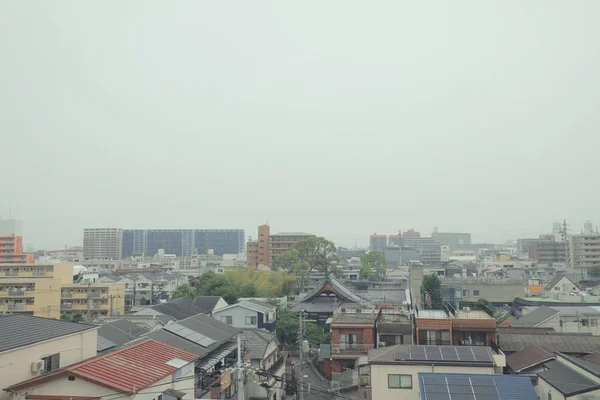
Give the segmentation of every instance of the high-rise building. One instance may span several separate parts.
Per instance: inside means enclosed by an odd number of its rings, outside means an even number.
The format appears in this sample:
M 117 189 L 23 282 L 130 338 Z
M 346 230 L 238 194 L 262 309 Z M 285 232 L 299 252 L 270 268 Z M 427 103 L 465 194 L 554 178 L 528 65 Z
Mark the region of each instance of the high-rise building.
M 387 235 L 379 235 L 375 233 L 376 234 L 374 234 L 370 236 L 369 245 L 369 250 L 372 252 L 378 252 L 382 254 L 385 254 L 386 249 L 388 245 L 388 239 Z
M 119 228 L 99 228 L 97 229 L 84 229 L 84 239 L 83 243 L 84 259 L 120 259 L 122 255 L 123 235 L 123 230 Z
M 389 235 L 388 238 L 388 246 L 391 247 L 401 247 L 402 245 L 402 238 L 400 234 L 396 235 Z
M 10 219 L 4 219 L 0 218 L 0 236 L 23 236 L 22 227 L 22 222 L 18 220 Z
M 438 232 L 436 227 L 431 236 L 434 239 L 442 245 L 448 245 L 454 248 L 458 248 L 462 245 L 471 245 L 471 234 L 469 233 L 442 232 Z
M 241 229 L 186 229 L 182 230 L 170 229 L 152 230 L 123 230 L 123 247 L 122 258 L 127 258 L 131 256 L 139 256 L 152 257 L 157 254 L 159 249 L 163 249 L 166 254 L 173 254 L 179 257 L 188 257 L 194 254 L 207 254 L 211 249 L 214 255 L 221 256 L 225 254 L 239 254 L 244 252 L 245 231 Z
M 292 248 L 295 243 L 316 236 L 312 234 L 297 232 L 284 232 L 271 235 L 269 225 L 264 224 L 258 227 L 258 241 L 249 241 L 247 244 L 247 266 L 252 267 L 269 267 L 273 259 L 279 255 Z
M 519 238 L 521 239 L 517 239 L 517 248 L 519 252 L 523 254 L 532 252 L 530 250 L 531 246 L 536 244 L 541 240 L 537 238 Z
M 548 235 L 540 235 L 540 240 L 536 243 L 531 244 L 529 258 L 536 261 L 540 264 L 551 265 L 555 263 L 566 264 L 568 260 L 568 243 L 564 241 L 557 241 L 554 234 Z
M 0 264 L 15 263 L 34 263 L 34 253 L 23 253 L 23 244 L 22 237 L 18 236 L 0 236 Z
M 583 268 L 600 267 L 600 234 L 592 233 L 579 234 L 571 235 L 569 239 L 570 261 L 573 268 Z

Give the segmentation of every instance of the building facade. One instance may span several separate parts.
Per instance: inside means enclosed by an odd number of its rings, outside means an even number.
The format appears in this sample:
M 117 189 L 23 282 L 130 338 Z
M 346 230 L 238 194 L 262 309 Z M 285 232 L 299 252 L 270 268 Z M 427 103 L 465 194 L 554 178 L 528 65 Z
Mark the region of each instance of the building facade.
M 244 252 L 245 233 L 244 229 L 162 229 L 138 230 L 123 230 L 123 237 L 122 258 L 137 256 L 152 257 L 156 255 L 161 248 L 167 254 L 173 254 L 179 257 L 189 257 L 195 254 L 212 254 L 220 256 L 227 254 L 240 254 Z
M 84 229 L 84 239 L 83 244 L 84 258 L 89 259 L 120 259 L 122 255 L 123 235 L 123 230 L 119 228 L 99 228 L 97 229 Z
M 370 236 L 369 243 L 369 250 L 372 252 L 380 252 L 381 254 L 385 254 L 385 250 L 388 245 L 388 239 L 387 235 L 382 235 L 374 234 Z
M 105 316 L 124 315 L 125 311 L 125 283 L 95 283 L 91 284 L 73 284 L 63 285 L 60 296 L 61 298 L 61 312 L 67 315 L 77 313 L 92 314 L 95 316 Z
M 577 234 L 570 236 L 569 241 L 570 258 L 571 262 L 570 266 L 576 268 L 585 268 L 600 267 L 600 234 L 590 233 L 583 234 Z
M 447 245 L 453 247 L 459 248 L 460 246 L 467 245 L 471 244 L 471 233 L 461 233 L 439 232 L 435 229 L 431 237 L 442 245 Z
M 26 255 L 23 251 L 23 241 L 21 236 L 0 236 L 0 264 L 17 263 L 34 263 L 34 254 L 30 253 Z

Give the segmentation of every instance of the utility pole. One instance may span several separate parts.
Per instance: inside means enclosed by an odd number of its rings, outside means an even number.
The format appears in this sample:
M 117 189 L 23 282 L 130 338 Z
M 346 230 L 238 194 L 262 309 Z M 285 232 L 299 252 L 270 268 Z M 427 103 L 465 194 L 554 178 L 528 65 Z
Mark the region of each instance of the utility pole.
M 151 292 L 150 305 L 153 305 L 154 293 L 154 284 L 152 281 L 151 286 Z
M 92 300 L 91 297 L 91 283 L 88 283 L 87 293 L 88 297 L 87 302 L 87 319 L 88 323 L 90 321 L 91 311 Z
M 298 335 L 299 347 L 300 371 L 299 370 L 298 384 L 297 391 L 299 400 L 304 400 L 303 377 L 304 356 L 303 345 L 303 310 L 301 310 L 299 314 L 299 331 Z
M 244 400 L 244 389 L 243 376 L 244 372 L 242 368 L 242 356 L 241 337 L 238 333 L 237 340 L 237 350 L 238 354 L 237 365 L 237 379 L 238 383 L 237 388 L 237 400 Z
M 111 295 L 113 294 L 109 295 L 110 307 L 109 313 L 109 317 L 112 317 L 113 303 L 113 295 Z

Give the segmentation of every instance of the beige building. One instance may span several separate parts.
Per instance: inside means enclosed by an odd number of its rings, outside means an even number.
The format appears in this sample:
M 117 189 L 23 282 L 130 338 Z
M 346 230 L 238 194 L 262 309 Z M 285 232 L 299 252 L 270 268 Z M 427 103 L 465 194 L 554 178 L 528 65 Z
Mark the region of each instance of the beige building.
M 61 280 L 54 278 L 16 278 L 4 279 L 0 278 L 0 313 L 28 314 L 39 317 L 51 318 L 60 319 L 60 306 Z
M 62 367 L 87 359 L 96 355 L 97 339 L 97 327 L 88 325 L 18 314 L 11 315 L 0 315 L 0 389 L 4 389 L 10 386 Z M 0 390 L 0 396 L 0 400 L 8 400 L 9 396 L 7 392 Z
M 87 360 L 83 363 L 69 365 L 65 368 L 24 381 L 4 389 L 10 396 L 10 400 L 72 399 L 85 400 L 113 399 L 134 400 L 170 400 L 194 398 L 194 386 L 195 378 L 194 363 L 198 356 L 152 340 L 145 341 Z
M 571 267 L 578 268 L 585 268 L 600 267 L 600 234 L 588 233 L 580 234 L 571 235 L 569 239 L 569 247 Z
M 3 264 L 0 268 L 0 312 L 18 313 L 50 318 L 60 318 L 61 302 L 61 286 L 67 284 L 71 284 L 73 279 L 73 264 Z
M 419 389 L 418 376 L 419 372 L 436 373 L 502 374 L 502 368 L 506 365 L 504 353 L 496 354 L 489 347 L 481 346 L 432 346 L 398 345 L 369 351 L 368 360 L 371 369 L 370 374 L 371 400 L 401 398 L 407 400 L 419 400 Z M 475 354 L 475 361 L 470 361 L 474 357 L 467 357 L 468 353 Z
M 122 258 L 123 229 L 117 228 L 100 228 L 98 229 L 84 229 L 83 254 L 85 259 L 108 260 L 118 260 Z
M 63 285 L 60 296 L 60 308 L 62 313 L 73 314 L 78 312 L 85 313 L 89 313 L 95 316 L 103 316 L 124 315 L 125 308 L 125 283 L 94 283 L 92 284 L 71 284 Z

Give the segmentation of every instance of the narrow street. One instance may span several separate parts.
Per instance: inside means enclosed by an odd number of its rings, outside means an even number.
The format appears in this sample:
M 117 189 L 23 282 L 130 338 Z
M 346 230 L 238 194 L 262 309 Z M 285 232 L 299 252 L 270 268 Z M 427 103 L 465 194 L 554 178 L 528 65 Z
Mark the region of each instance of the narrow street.
M 304 400 L 330 400 L 336 398 L 336 394 L 328 391 L 331 389 L 331 382 L 328 380 L 322 380 L 321 376 L 314 371 L 312 367 L 306 364 L 302 372 L 304 377 Z M 344 392 L 340 394 L 342 399 L 359 399 L 358 392 Z M 294 357 L 294 371 L 297 378 L 300 376 L 300 366 L 296 365 L 300 360 Z M 310 383 L 310 389 L 307 387 Z

